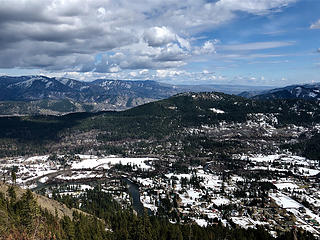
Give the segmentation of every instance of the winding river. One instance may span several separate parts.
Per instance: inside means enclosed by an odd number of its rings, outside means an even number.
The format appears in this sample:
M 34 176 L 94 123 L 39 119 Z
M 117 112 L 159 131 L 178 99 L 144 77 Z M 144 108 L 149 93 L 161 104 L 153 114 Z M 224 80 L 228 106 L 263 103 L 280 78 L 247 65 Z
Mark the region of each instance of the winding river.
M 144 207 L 140 199 L 140 197 L 139 186 L 127 178 L 123 178 L 123 181 L 127 184 L 128 188 L 128 191 L 132 199 L 132 204 L 133 208 L 137 213 L 139 215 L 143 215 L 144 209 Z

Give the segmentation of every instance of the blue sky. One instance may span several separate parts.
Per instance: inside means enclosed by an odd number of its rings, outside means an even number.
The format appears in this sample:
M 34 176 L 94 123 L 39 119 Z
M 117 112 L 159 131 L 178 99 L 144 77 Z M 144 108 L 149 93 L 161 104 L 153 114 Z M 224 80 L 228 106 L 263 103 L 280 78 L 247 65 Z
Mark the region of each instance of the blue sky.
M 129 1 L 125 0 L 48 0 L 40 1 L 0 0 L 0 75 L 20 75 L 41 74 L 58 77 L 63 76 L 88 81 L 98 78 L 125 79 L 149 79 L 176 84 L 229 84 L 281 86 L 300 83 L 319 82 L 320 58 L 320 0 L 218 0 L 214 1 L 144 0 Z

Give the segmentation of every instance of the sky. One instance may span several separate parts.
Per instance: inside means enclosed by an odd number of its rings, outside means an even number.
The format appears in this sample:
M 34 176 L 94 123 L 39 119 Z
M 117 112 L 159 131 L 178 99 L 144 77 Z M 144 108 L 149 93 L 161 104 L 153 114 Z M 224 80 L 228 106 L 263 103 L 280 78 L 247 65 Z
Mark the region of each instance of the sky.
M 89 81 L 99 78 L 115 79 L 152 80 L 174 84 L 222 84 L 264 86 L 283 86 L 293 84 L 319 82 L 320 64 L 320 0 L 138 0 L 0 0 L 0 75 L 41 75 L 72 78 L 84 81 Z

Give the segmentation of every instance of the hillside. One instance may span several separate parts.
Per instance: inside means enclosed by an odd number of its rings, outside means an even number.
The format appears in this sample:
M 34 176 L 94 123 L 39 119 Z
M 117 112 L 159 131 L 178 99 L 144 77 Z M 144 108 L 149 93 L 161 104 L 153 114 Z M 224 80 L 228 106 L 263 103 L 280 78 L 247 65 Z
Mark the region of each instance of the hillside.
M 251 98 L 259 100 L 285 99 L 295 99 L 316 100 L 320 100 L 320 85 L 319 83 L 315 83 L 313 84 L 293 85 L 281 88 L 276 88 L 271 90 L 263 91 L 249 91 L 240 93 L 239 96 L 242 96 L 247 98 Z
M 16 186 L 11 186 L 1 183 L 0 188 L 0 239 L 55 239 L 110 239 L 110 234 L 107 233 L 105 229 L 104 222 L 94 217 L 79 210 L 69 208 L 64 204 L 40 195 L 33 193 L 29 190 L 24 190 Z
M 77 210 L 68 208 L 65 204 L 62 204 L 58 202 L 38 194 L 33 194 L 33 196 L 38 206 L 46 210 L 53 215 L 57 214 L 60 219 L 61 219 L 65 216 L 69 217 L 71 220 L 73 216 L 73 211 L 79 211 Z M 16 186 L 13 187 L 13 188 L 16 194 L 17 199 L 21 199 L 24 194 L 26 194 L 27 190 L 21 188 Z M 7 197 L 9 197 L 8 189 L 12 186 L 10 186 L 1 182 L 0 185 L 0 192 L 4 194 Z
M 252 147 L 256 148 L 262 144 L 254 140 L 260 136 L 265 138 L 271 133 L 277 141 L 268 146 L 272 149 L 285 143 L 296 135 L 291 126 L 295 125 L 303 127 L 306 135 L 298 141 L 308 140 L 314 133 L 314 129 L 320 120 L 320 110 L 317 102 L 297 99 L 264 101 L 247 99 L 241 97 L 219 93 L 185 93 L 167 99 L 147 104 L 121 112 L 75 113 L 59 117 L 55 116 L 20 117 L 0 117 L 0 152 L 2 156 L 21 155 L 33 153 L 45 154 L 57 151 L 70 151 L 76 153 L 84 153 L 90 150 L 97 152 L 115 154 L 113 153 L 129 154 L 134 151 L 143 154 L 154 154 L 156 149 L 152 148 L 159 143 L 163 144 L 167 141 L 182 141 L 182 146 L 190 144 L 190 138 L 194 138 L 192 131 L 204 131 L 213 142 L 219 142 L 224 140 L 208 133 L 214 131 L 221 134 L 221 129 L 226 128 L 223 132 L 229 136 L 230 144 L 238 143 L 238 152 L 249 148 L 240 143 L 247 141 L 252 142 Z M 174 155 L 185 154 L 182 149 L 171 148 Z M 193 149 L 199 144 L 192 144 Z M 147 145 L 143 147 L 142 142 Z

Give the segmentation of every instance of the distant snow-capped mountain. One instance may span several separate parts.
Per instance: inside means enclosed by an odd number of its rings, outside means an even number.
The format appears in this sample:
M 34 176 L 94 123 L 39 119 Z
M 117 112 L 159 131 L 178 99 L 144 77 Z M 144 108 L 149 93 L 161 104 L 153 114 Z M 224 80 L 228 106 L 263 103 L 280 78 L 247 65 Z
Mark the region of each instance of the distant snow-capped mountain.
M 316 83 L 312 84 L 296 85 L 287 86 L 282 88 L 278 88 L 266 91 L 250 92 L 251 91 L 244 92 L 240 94 L 239 95 L 244 97 L 263 100 L 278 99 L 297 99 L 316 100 L 320 100 L 320 83 Z
M 114 80 L 99 79 L 92 82 L 84 82 L 66 78 L 52 78 L 44 76 L 24 76 L 18 77 L 0 76 L 0 101 L 5 102 L 10 101 L 10 104 L 0 104 L 0 114 L 35 114 L 44 113 L 55 114 L 60 112 L 85 111 L 121 110 L 168 97 L 178 93 L 178 90 L 172 86 L 162 84 L 155 81 L 136 81 Z
M 2 76 L 0 79 L 0 85 L 3 91 L 0 95 L 0 101 L 10 101 L 24 101 L 48 99 L 67 99 L 84 102 L 102 102 L 107 100 L 111 97 L 118 96 L 125 96 L 131 98 L 146 98 L 159 99 L 173 95 L 177 92 L 173 87 L 163 86 L 159 83 L 155 81 L 133 81 L 111 80 L 98 80 L 91 82 L 83 82 L 72 79 L 64 78 L 51 78 L 43 76 L 34 76 L 12 77 Z
M 242 91 L 267 89 L 264 87 L 260 87 L 220 85 L 171 85 L 149 80 L 121 80 L 99 79 L 89 82 L 84 82 L 69 78 L 38 76 L 22 76 L 18 77 L 4 76 L 0 76 L 0 115 L 25 114 L 58 114 L 77 111 L 90 111 L 123 110 L 150 102 L 166 98 L 182 92 L 222 92 L 236 94 Z

